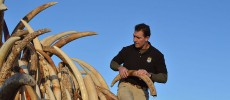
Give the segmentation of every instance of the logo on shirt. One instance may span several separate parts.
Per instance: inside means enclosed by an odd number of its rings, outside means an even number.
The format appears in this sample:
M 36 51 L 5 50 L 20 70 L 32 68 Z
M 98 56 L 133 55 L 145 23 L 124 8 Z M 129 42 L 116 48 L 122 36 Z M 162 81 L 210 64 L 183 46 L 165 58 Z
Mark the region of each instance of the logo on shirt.
M 152 58 L 150 57 L 149 58 L 148 56 L 147 61 L 149 64 L 152 60 Z

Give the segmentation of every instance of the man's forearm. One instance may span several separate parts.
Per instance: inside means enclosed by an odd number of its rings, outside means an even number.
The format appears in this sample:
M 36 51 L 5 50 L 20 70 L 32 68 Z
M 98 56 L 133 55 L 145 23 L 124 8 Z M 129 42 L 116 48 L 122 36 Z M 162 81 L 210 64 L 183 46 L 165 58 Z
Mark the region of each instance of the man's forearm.
M 168 78 L 167 74 L 162 73 L 156 74 L 151 73 L 151 77 L 150 77 L 152 81 L 160 83 L 166 83 L 167 82 L 167 78 Z
M 111 69 L 115 71 L 118 71 L 118 69 L 120 66 L 117 62 L 113 61 L 111 61 L 110 66 Z

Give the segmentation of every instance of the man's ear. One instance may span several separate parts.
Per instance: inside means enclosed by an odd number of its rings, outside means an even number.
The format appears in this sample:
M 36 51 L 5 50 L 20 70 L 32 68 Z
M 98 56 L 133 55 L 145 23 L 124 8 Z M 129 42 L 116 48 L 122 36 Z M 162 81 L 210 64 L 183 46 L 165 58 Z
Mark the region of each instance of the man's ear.
M 150 37 L 148 36 L 146 36 L 145 39 L 145 41 L 148 41 Z

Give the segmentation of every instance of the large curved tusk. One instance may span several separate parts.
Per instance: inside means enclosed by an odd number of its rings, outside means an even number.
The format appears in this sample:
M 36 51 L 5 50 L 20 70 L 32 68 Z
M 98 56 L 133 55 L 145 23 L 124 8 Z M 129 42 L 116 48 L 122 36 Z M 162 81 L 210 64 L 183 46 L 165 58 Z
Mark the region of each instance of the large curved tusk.
M 50 80 L 47 80 L 45 84 L 45 89 L 47 90 L 49 98 L 49 100 L 56 100 L 54 94 L 51 89 L 50 86 Z
M 47 52 L 48 56 L 50 54 L 54 54 L 58 57 L 65 63 L 67 63 L 67 62 L 61 54 L 54 49 L 54 47 L 48 46 L 44 46 L 43 49 L 43 51 Z M 50 56 L 51 58 L 51 55 Z
M 13 100 L 13 99 L 15 96 L 17 92 L 20 87 L 27 84 L 27 85 L 34 86 L 36 84 L 34 79 L 29 75 L 27 74 L 18 73 L 14 75 L 7 79 L 2 86 L 0 90 L 0 98 L 3 100 Z
M 43 66 L 46 66 L 48 68 L 49 74 L 50 79 L 52 83 L 52 88 L 53 86 L 52 90 L 53 88 L 53 92 L 56 98 L 56 100 L 61 100 L 61 93 L 60 86 L 57 74 L 55 72 L 49 63 L 43 58 L 39 60 L 42 62 Z
M 2 66 L 3 62 L 5 59 L 9 51 L 12 51 L 10 50 L 13 45 L 15 42 L 16 41 L 20 39 L 20 37 L 12 37 L 10 38 L 4 43 L 0 49 L 0 69 Z
M 86 75 L 90 75 L 91 78 L 95 84 L 95 85 L 100 86 L 101 86 L 101 84 L 95 75 L 91 72 L 83 65 L 80 63 L 79 64 L 83 69 L 86 74 Z M 82 73 L 82 72 L 81 71 L 81 73 Z
M 97 92 L 99 100 L 107 100 L 105 96 L 101 91 L 97 89 Z
M 1 0 L 0 3 L 0 27 L 1 25 L 0 30 L 0 47 L 2 44 L 2 31 L 3 27 L 1 26 L 3 26 L 4 18 L 4 12 L 7 8 L 4 4 L 4 0 Z
M 33 39 L 34 46 L 36 50 L 42 50 L 42 47 L 40 41 L 39 42 L 38 37 L 37 37 Z M 25 21 L 21 19 L 21 21 L 28 30 L 30 34 L 34 32 L 34 31 L 30 25 Z
M 83 61 L 76 58 L 72 58 L 73 60 L 83 65 L 93 73 L 97 78 L 101 84 L 103 88 L 105 88 L 109 90 L 109 88 L 101 74 L 94 68 L 90 65 Z
M 79 84 L 83 100 L 88 100 L 88 93 L 87 93 L 85 85 L 82 77 L 81 74 L 73 62 L 62 50 L 55 46 L 54 45 L 54 49 L 61 54 L 68 63 L 71 68 L 71 69 L 74 73 L 75 77 L 77 80 Z
M 38 56 L 34 47 L 31 43 L 28 43 L 26 46 L 27 50 L 29 50 L 29 53 L 26 51 L 25 52 L 25 53 L 22 58 L 23 59 L 25 59 L 29 61 L 30 63 L 29 69 L 29 73 L 35 80 L 36 78 L 36 83 L 38 81 L 37 78 L 38 80 L 39 76 L 36 77 L 36 74 L 38 70 Z M 27 54 L 30 54 L 30 62 L 27 56 L 29 55 Z
M 40 40 L 41 43 L 44 47 L 44 44 L 47 40 L 48 42 L 50 38 L 51 39 L 54 35 L 50 35 L 44 38 L 45 39 Z
M 85 75 L 83 79 L 84 79 L 85 84 L 88 84 L 86 85 L 86 89 L 88 93 L 89 95 L 90 93 L 89 97 L 89 100 L 98 100 L 98 96 L 96 90 L 96 88 L 93 82 L 93 81 L 89 75 Z
M 63 37 L 64 36 L 76 33 L 76 31 L 66 31 L 68 32 L 63 32 L 55 35 L 51 37 L 48 37 L 42 40 L 41 39 L 41 44 L 44 46 L 49 46 L 57 40 Z
M 6 41 L 10 38 L 10 34 L 6 23 L 4 19 L 3 23 L 2 28 L 3 26 L 4 37 L 5 42 Z M 0 32 L 0 34 L 1 34 L 1 33 Z
M 110 91 L 109 90 L 99 86 L 96 86 L 97 89 L 110 98 L 112 98 L 114 100 L 118 100 L 118 97 Z
M 72 98 L 73 96 L 73 89 L 74 91 L 73 87 L 74 85 L 73 78 L 75 77 L 72 77 L 68 74 L 70 73 L 68 68 L 67 67 L 64 67 L 60 68 L 61 75 L 61 79 L 60 77 L 61 81 L 60 84 L 61 82 L 65 89 L 66 88 L 68 90 Z M 62 91 L 66 91 L 64 90 L 62 89 Z
M 7 8 L 4 4 L 4 1 L 6 0 L 0 0 L 0 11 L 4 11 L 8 9 Z
M 7 77 L 7 75 L 9 75 L 10 68 L 12 67 L 16 58 L 23 49 L 25 46 L 27 44 L 34 38 L 41 34 L 46 33 L 44 32 L 49 32 L 49 30 L 48 29 L 44 29 L 42 30 L 36 31 L 33 33 L 28 35 L 21 41 L 20 42 L 20 43 L 14 46 L 15 47 L 12 47 L 17 49 L 13 49 L 11 53 L 9 55 L 5 63 L 4 62 L 2 69 L 1 67 L 0 78 L 3 80 L 1 81 L 0 82 L 0 86 L 1 86 L 3 82 Z
M 11 37 L 23 37 L 23 36 L 28 34 L 29 33 L 28 30 L 20 30 L 11 35 Z
M 18 60 L 19 66 L 20 67 L 21 67 L 26 74 L 29 74 L 28 67 L 28 62 L 26 62 L 22 60 Z
M 25 85 L 25 87 L 28 92 L 30 96 L 31 100 L 39 100 L 42 99 L 38 97 L 38 96 L 31 86 L 27 85 Z
M 61 39 L 53 45 L 56 46 L 60 48 L 66 44 L 76 39 L 87 36 L 96 35 L 96 33 L 94 32 L 77 32 L 79 33 L 72 34 L 65 38 Z
M 38 8 L 35 9 L 28 13 L 23 19 L 24 20 L 28 23 L 29 21 L 39 13 L 47 8 L 56 4 L 58 2 L 50 2 L 48 3 L 43 5 L 38 7 Z M 23 23 L 20 22 L 22 21 L 20 21 L 15 28 L 12 33 L 13 35 L 16 31 L 21 30 L 25 27 L 24 26 Z
M 74 75 L 70 72 L 69 73 L 69 74 L 74 84 L 75 91 L 79 90 L 80 87 L 79 84 L 76 79 Z
M 71 100 L 71 97 L 69 92 L 66 88 L 65 90 L 67 98 L 67 100 Z
M 56 74 L 58 73 L 57 69 L 53 61 L 50 56 L 45 53 L 45 52 L 41 50 L 37 50 L 44 58 L 45 56 L 45 58 L 49 63 L 53 69 Z
M 133 76 L 137 77 L 141 79 L 146 83 L 150 90 L 151 95 L 153 96 L 157 96 L 156 90 L 154 85 L 151 79 L 146 75 L 137 75 L 135 74 L 136 70 L 129 70 L 128 73 L 129 76 Z M 111 84 L 111 87 L 118 81 L 121 79 L 120 75 L 117 75 L 113 80 Z

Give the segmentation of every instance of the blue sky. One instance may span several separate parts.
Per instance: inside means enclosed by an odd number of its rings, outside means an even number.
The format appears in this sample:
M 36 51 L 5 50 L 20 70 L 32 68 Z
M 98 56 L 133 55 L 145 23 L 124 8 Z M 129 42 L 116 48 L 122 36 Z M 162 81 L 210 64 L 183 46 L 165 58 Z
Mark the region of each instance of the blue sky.
M 72 42 L 62 48 L 70 57 L 83 60 L 95 67 L 104 77 L 108 85 L 110 85 L 111 81 L 118 73 L 111 70 L 109 66 L 111 59 L 120 51 L 122 47 L 132 44 L 133 30 L 134 25 L 141 23 L 145 23 L 150 25 L 152 34 L 150 40 L 150 42 L 164 54 L 168 71 L 168 82 L 164 84 L 155 83 L 157 89 L 158 97 L 154 100 L 225 100 L 230 98 L 229 86 L 230 82 L 229 76 L 230 66 L 229 62 L 230 60 L 230 38 L 230 5 L 230 0 L 143 0 L 139 1 L 127 0 L 106 0 L 95 1 L 65 0 L 56 0 L 57 4 L 45 10 L 35 17 L 29 24 L 36 30 L 44 28 L 50 28 L 52 31 L 43 35 L 39 36 L 40 40 L 47 36 L 71 30 L 80 31 L 92 31 L 97 33 L 98 35 L 82 38 Z M 5 13 L 5 17 L 10 33 L 20 20 L 22 18 L 29 12 L 40 5 L 50 2 L 50 0 L 14 0 L 16 1 L 6 0 L 5 5 L 9 8 Z M 115 86 L 110 89 L 116 94 L 117 87 Z M 54 58 L 57 63 L 58 59 Z

